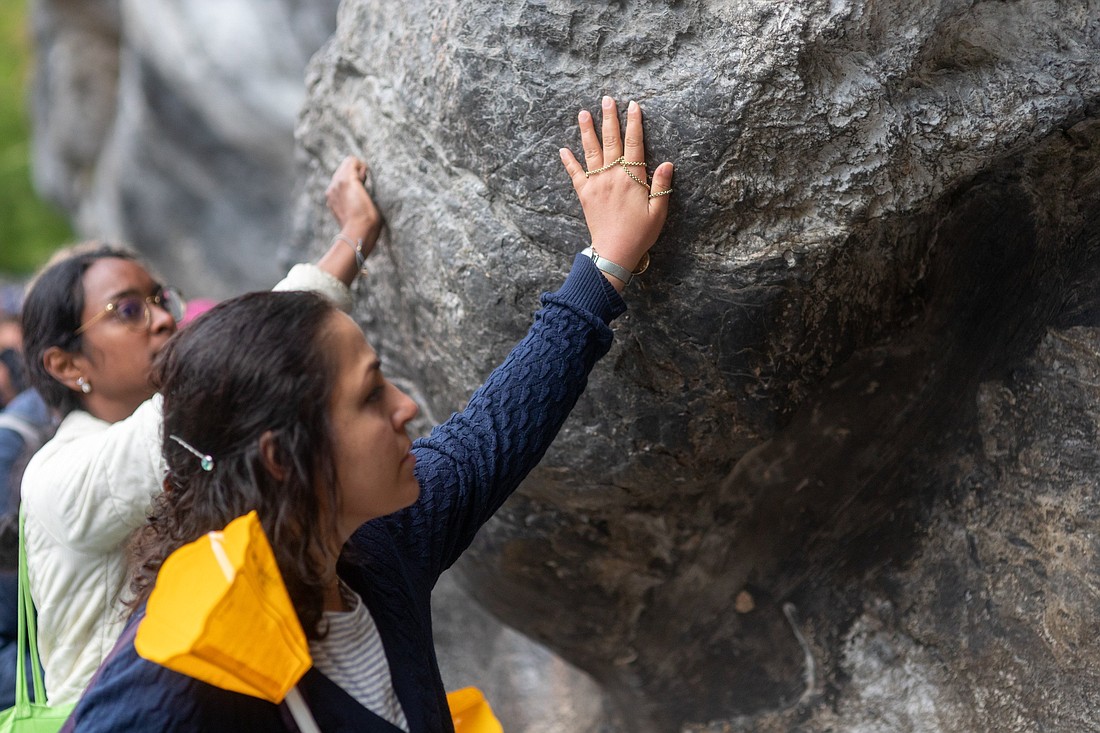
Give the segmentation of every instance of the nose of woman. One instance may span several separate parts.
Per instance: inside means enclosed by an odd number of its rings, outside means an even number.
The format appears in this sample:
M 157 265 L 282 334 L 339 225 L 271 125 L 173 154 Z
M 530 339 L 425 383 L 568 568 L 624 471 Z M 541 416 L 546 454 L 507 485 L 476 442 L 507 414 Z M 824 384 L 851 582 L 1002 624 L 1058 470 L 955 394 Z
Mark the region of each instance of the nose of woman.
M 397 394 L 397 402 L 393 414 L 393 421 L 396 430 L 404 432 L 408 423 L 418 414 L 419 409 L 417 403 L 405 393 L 397 387 L 393 387 Z
M 153 333 L 164 331 L 174 332 L 177 328 L 177 324 L 174 318 L 164 304 L 148 303 L 146 307 L 150 309 L 150 331 Z

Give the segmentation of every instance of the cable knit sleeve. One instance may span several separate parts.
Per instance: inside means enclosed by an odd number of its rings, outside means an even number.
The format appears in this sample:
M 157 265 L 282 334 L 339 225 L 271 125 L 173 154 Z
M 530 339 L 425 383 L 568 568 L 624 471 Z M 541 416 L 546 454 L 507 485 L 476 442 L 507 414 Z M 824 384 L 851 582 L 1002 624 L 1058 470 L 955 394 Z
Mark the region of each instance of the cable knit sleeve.
M 624 302 L 587 257 L 578 256 L 566 281 L 556 293 L 544 295 L 530 331 L 472 397 L 465 409 L 414 443 L 417 476 L 421 486 L 421 497 L 413 507 L 383 519 L 410 556 L 428 564 L 425 570 L 433 581 L 468 547 L 478 529 L 497 510 L 543 456 L 586 386 L 588 374 L 597 360 L 609 350 L 613 335 L 607 323 L 625 310 Z

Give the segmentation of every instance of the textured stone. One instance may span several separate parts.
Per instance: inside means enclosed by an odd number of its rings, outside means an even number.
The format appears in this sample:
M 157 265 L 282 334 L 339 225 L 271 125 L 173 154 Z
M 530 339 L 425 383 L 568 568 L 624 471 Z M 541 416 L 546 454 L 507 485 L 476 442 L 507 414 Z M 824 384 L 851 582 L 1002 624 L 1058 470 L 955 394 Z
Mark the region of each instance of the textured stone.
M 290 203 L 295 195 L 294 121 L 304 98 L 303 75 L 307 60 L 334 29 L 337 0 L 303 3 L 292 0 L 197 0 L 184 3 L 155 0 L 35 0 L 34 13 L 38 61 L 34 90 L 36 183 L 40 191 L 70 212 L 79 235 L 124 242 L 139 249 L 192 294 L 217 298 L 273 284 L 283 268 L 279 248 L 290 229 Z
M 38 0 L 33 5 L 33 12 L 36 53 L 33 91 L 34 135 L 34 176 L 37 191 L 74 215 L 91 189 L 97 160 L 114 119 L 118 93 L 120 19 L 117 0 L 90 2 L 82 0 Z
M 554 151 L 576 143 L 575 111 L 606 93 L 643 103 L 650 159 L 677 162 L 673 212 L 649 273 L 629 295 L 632 312 L 617 325 L 617 341 L 554 449 L 459 566 L 469 588 L 497 614 L 590 673 L 620 707 L 629 730 L 1037 730 L 1086 716 L 1098 683 L 1073 654 L 1050 649 L 1037 625 L 1057 623 L 1066 639 L 1088 642 L 1092 620 L 1084 611 L 1096 555 L 1086 546 L 1066 574 L 1000 574 L 995 594 L 960 555 L 957 505 L 982 495 L 989 535 L 1015 516 L 1039 533 L 1050 515 L 1013 504 L 1006 476 L 977 451 L 982 430 L 1041 433 L 1054 425 L 980 426 L 977 414 L 991 384 L 1030 358 L 1043 333 L 1095 318 L 1096 128 L 1090 124 L 1100 86 L 1097 6 L 1088 2 L 717 2 L 593 4 L 556 0 L 375 3 L 347 0 L 336 35 L 311 63 L 309 98 L 297 134 L 310 166 L 296 226 L 300 252 L 330 232 L 316 191 L 328 170 L 349 150 L 368 158 L 388 231 L 361 291 L 361 317 L 387 364 L 437 420 L 456 408 L 525 328 L 538 291 L 558 280 L 586 239 L 580 211 Z M 994 598 L 991 629 L 970 629 L 975 593 Z M 1040 657 L 1049 676 L 1029 679 L 1022 661 Z M 1058 599 L 1044 616 L 1034 600 L 1038 592 Z M 754 600 L 747 613 L 735 607 L 742 591 Z M 1080 473 L 1082 502 L 1095 483 Z M 1047 462 L 1050 482 L 1066 467 Z

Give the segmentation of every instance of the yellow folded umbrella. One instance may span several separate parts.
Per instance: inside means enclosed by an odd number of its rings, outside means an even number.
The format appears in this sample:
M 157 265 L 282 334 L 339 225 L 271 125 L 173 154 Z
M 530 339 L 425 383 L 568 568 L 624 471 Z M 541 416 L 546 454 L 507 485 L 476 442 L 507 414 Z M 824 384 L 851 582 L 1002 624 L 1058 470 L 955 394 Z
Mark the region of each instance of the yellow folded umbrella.
M 279 704 L 293 691 L 291 704 L 302 701 L 294 687 L 312 664 L 307 640 L 291 601 L 256 511 L 232 521 L 222 532 L 212 532 L 174 551 L 162 565 L 135 638 L 135 649 L 144 658 L 217 687 L 264 699 Z

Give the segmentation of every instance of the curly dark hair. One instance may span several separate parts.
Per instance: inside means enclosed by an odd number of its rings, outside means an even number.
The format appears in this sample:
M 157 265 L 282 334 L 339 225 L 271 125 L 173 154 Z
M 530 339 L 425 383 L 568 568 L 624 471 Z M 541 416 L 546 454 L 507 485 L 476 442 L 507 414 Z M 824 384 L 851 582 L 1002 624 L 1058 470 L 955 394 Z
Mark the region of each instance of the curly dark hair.
M 100 242 L 86 242 L 63 252 L 62 256 L 50 262 L 34 279 L 26 295 L 22 309 L 23 349 L 29 381 L 50 407 L 59 412 L 62 417 L 81 407 L 81 396 L 55 379 L 45 368 L 42 357 L 54 345 L 67 352 L 78 352 L 82 346 L 82 337 L 74 332 L 80 327 L 85 301 L 83 274 L 98 260 L 112 258 L 131 260 L 145 265 L 133 252 Z
M 308 638 L 320 638 L 324 591 L 331 582 L 331 543 L 336 534 L 338 498 L 329 412 L 334 366 L 323 345 L 326 323 L 337 311 L 327 299 L 310 292 L 268 292 L 248 294 L 219 304 L 181 331 L 157 356 L 152 379 L 164 396 L 163 454 L 169 468 L 164 491 L 154 501 L 147 524 L 137 532 L 130 546 L 132 609 L 147 601 L 162 562 L 176 549 L 255 509 L 271 544 L 292 601 Z M 213 471 L 204 470 L 198 458 L 169 436 L 176 436 L 214 459 Z M 265 458 L 260 444 L 267 434 L 275 449 L 274 467 Z

